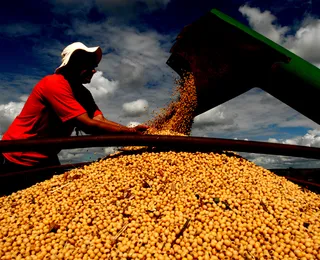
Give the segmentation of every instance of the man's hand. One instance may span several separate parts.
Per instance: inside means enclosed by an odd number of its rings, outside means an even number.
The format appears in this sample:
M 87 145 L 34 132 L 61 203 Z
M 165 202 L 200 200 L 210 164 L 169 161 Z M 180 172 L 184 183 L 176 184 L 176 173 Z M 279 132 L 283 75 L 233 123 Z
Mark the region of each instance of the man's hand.
M 138 126 L 138 128 L 130 128 L 117 123 L 106 119 L 100 118 L 99 117 L 94 119 L 89 118 L 88 114 L 84 113 L 73 120 L 76 127 L 78 127 L 86 133 L 89 134 L 108 134 L 106 133 L 115 134 L 142 134 L 141 130 L 146 129 L 146 126 Z

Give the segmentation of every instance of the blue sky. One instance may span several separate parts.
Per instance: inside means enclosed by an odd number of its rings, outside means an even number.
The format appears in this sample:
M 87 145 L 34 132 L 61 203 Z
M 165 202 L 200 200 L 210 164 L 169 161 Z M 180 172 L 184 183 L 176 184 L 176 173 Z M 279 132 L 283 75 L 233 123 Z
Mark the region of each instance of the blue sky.
M 227 0 L 220 1 L 158 0 L 44 0 L 42 1 L 3 1 L 0 11 L 0 92 L 0 136 L 4 133 L 11 122 L 21 109 L 33 86 L 44 76 L 52 73 L 60 63 L 60 54 L 63 48 L 72 42 L 81 41 L 89 47 L 99 45 L 103 48 L 103 59 L 93 80 L 87 87 L 92 93 L 97 103 L 107 118 L 125 124 L 144 122 L 153 117 L 152 112 L 166 105 L 169 101 L 177 74 L 166 65 L 174 39 L 184 26 L 191 23 L 214 8 L 218 9 L 287 48 L 320 68 L 320 1 L 289 0 L 285 1 L 253 1 Z M 191 135 L 225 138 L 256 140 L 313 146 L 320 147 L 320 126 L 261 90 L 256 88 L 197 117 Z M 265 167 L 286 167 L 290 164 L 299 167 L 308 167 L 317 166 L 318 162 L 260 155 L 247 155 L 251 160 Z M 61 152 L 60 157 L 63 162 L 71 162 L 94 159 L 102 156 L 111 149 L 92 148 Z

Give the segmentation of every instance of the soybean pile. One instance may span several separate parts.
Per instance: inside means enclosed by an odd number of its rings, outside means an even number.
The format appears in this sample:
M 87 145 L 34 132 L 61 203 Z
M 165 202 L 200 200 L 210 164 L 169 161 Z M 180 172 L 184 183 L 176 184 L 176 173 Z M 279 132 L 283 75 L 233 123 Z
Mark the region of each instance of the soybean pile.
M 139 154 L 125 155 L 118 154 L 80 169 L 76 169 L 8 196 L 0 198 L 0 259 L 320 259 L 320 226 L 319 222 L 320 202 L 319 196 L 296 185 L 238 156 L 214 153 L 202 153 L 174 152 L 147 152 Z
M 233 153 L 214 153 L 162 151 L 146 152 L 135 152 L 128 153 L 118 153 L 82 168 L 74 169 L 28 188 L 0 198 L 0 259 L 165 259 L 320 259 L 320 196 L 297 185 Z M 192 122 L 192 107 L 187 113 L 186 124 L 174 124 L 174 117 L 178 122 L 182 117 L 177 111 L 180 103 L 169 114 L 165 113 L 156 118 L 152 131 L 160 133 L 185 135 L 189 133 Z

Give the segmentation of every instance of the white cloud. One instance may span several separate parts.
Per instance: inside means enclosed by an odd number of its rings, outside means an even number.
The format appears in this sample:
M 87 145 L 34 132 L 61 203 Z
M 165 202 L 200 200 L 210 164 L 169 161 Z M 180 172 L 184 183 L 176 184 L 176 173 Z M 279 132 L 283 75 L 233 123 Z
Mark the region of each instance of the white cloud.
M 27 101 L 27 100 L 29 96 L 30 95 L 23 95 L 18 98 L 23 102 Z
M 240 152 L 239 154 L 258 165 L 267 168 L 290 168 L 288 167 L 296 168 L 313 168 L 320 167 L 320 162 L 319 160 L 294 157 L 283 156 L 277 155 L 272 155 L 248 153 L 244 153 Z M 302 136 L 297 136 L 293 138 L 284 139 L 269 138 L 268 142 L 285 144 L 292 145 L 296 145 L 312 147 L 320 147 L 320 129 L 314 129 L 312 130 L 308 130 L 306 134 Z
M 94 75 L 90 83 L 85 85 L 90 91 L 95 99 L 104 99 L 108 97 L 113 94 L 116 89 L 118 88 L 119 82 L 117 81 L 108 80 L 107 78 L 103 77 L 103 72 L 101 71 L 97 71 Z
M 3 134 L 7 129 L 16 116 L 19 114 L 22 109 L 24 105 L 24 102 L 10 102 L 6 104 L 0 104 L 0 134 Z
M 281 43 L 283 42 L 285 33 L 290 29 L 287 26 L 283 27 L 280 26 L 275 24 L 277 18 L 268 11 L 261 12 L 259 8 L 252 8 L 246 5 L 239 7 L 239 10 L 243 15 L 247 17 L 250 25 L 253 29 L 262 34 L 268 38 L 276 42 L 277 43 Z
M 285 144 L 289 144 L 305 146 L 314 147 L 320 147 L 320 129 L 315 129 L 311 130 L 307 130 L 309 131 L 303 136 L 299 136 L 289 139 L 281 140 L 273 139 L 270 141 L 273 141 Z
M 141 123 L 133 121 L 132 121 L 128 123 L 127 126 L 128 127 L 134 127 L 140 125 Z
M 149 105 L 148 106 L 148 101 L 143 99 L 139 99 L 134 101 L 126 103 L 123 104 L 122 107 L 125 114 L 125 116 L 131 117 L 135 117 L 140 116 L 147 113 Z
M 245 153 L 240 152 L 239 154 L 245 158 L 251 161 L 260 166 L 268 169 L 285 168 L 319 168 L 320 166 L 320 160 L 301 158 L 276 155 L 261 154 Z
M 104 151 L 105 155 L 109 155 L 114 153 L 119 149 L 116 147 L 108 147 L 104 148 Z
M 319 126 L 312 121 L 280 101 L 276 99 L 269 94 L 259 89 L 255 88 L 231 100 L 204 113 L 195 118 L 195 123 L 192 130 L 192 135 L 197 136 L 203 136 L 203 135 L 228 138 L 238 137 L 240 140 L 248 137 L 252 140 L 256 140 L 257 135 L 261 141 L 261 136 L 265 136 L 266 139 L 280 131 L 281 133 L 281 128 L 290 126 L 301 127 L 316 128 Z
M 296 32 L 294 36 L 289 36 L 286 40 L 285 45 L 293 52 L 319 67 L 320 63 L 320 53 L 319 49 L 320 43 L 320 19 L 316 19 L 311 17 L 307 17 L 302 23 L 301 28 Z
M 167 35 L 163 35 L 151 30 L 145 30 L 142 32 L 134 28 L 127 26 L 115 26 L 107 21 L 100 23 L 93 23 L 89 24 L 79 20 L 75 20 L 72 27 L 65 32 L 72 37 L 86 37 L 85 43 L 90 42 L 90 46 L 97 45 L 101 46 L 104 54 L 103 58 L 99 66 L 99 70 L 105 72 L 108 78 L 119 81 L 119 87 L 122 88 L 126 87 L 132 89 L 144 87 L 147 83 L 158 84 L 166 83 L 168 77 L 172 78 L 172 70 L 165 64 L 170 55 L 168 51 L 172 37 Z M 107 50 L 112 50 L 109 54 Z
M 4 105 L 0 105 L 0 111 L 2 111 L 8 118 L 12 119 L 16 117 L 20 112 L 24 104 L 24 102 L 9 102 L 9 103 Z
M 234 124 L 234 120 L 236 117 L 236 115 L 231 113 L 232 114 L 227 115 L 226 113 L 226 109 L 224 105 L 219 105 L 221 106 L 216 107 L 201 114 L 194 118 L 194 122 L 193 127 L 196 128 L 202 128 L 209 127 L 222 126 L 226 127 L 231 126 Z
M 103 158 L 106 154 L 105 152 L 105 148 L 101 147 L 91 147 L 89 148 L 78 148 L 74 149 L 62 150 L 58 155 L 59 159 L 62 164 L 67 164 L 71 163 L 84 162 L 97 160 L 99 158 Z
M 296 31 L 294 35 L 288 35 L 289 27 L 285 26 L 283 27 L 277 24 L 277 18 L 272 14 L 268 11 L 261 12 L 260 8 L 254 8 L 247 5 L 239 7 L 239 10 L 248 20 L 251 27 L 258 32 L 289 49 L 289 50 L 305 59 L 310 62 L 314 64 L 315 66 L 320 67 L 320 54 L 319 50 L 320 42 L 320 19 L 308 16 L 301 22 L 300 27 Z
M 274 143 L 278 143 L 278 140 L 274 138 L 270 138 L 269 137 L 268 142 Z

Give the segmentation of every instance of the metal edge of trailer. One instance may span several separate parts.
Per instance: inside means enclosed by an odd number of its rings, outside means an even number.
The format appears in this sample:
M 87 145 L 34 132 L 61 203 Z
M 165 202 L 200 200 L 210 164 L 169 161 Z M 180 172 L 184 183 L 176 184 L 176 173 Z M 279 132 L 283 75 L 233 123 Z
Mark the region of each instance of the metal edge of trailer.
M 224 152 L 229 151 L 239 151 L 244 150 L 248 152 L 253 152 L 267 154 L 282 155 L 320 159 L 320 148 L 316 148 L 292 145 L 274 144 L 270 143 L 247 141 L 234 140 L 210 138 L 188 137 L 160 136 L 136 136 L 88 136 L 64 138 L 43 140 L 29 140 L 21 140 L 17 142 L 11 141 L 0 141 L 0 151 L 26 149 L 32 144 L 33 149 L 52 146 L 56 147 L 59 145 L 67 148 L 100 146 L 107 146 L 111 144 L 113 146 L 126 145 L 151 145 L 153 148 L 160 144 L 160 149 L 175 150 Z M 18 190 L 28 187 L 36 183 L 50 178 L 54 175 L 61 174 L 68 170 L 78 167 L 84 167 L 92 162 L 72 164 L 36 169 L 20 172 L 9 173 L 0 175 L 0 195 L 7 195 Z M 314 188 L 315 190 L 320 191 L 320 186 L 317 182 L 312 183 L 302 179 L 296 178 L 296 176 L 282 176 L 298 184 Z M 10 149 L 10 145 L 13 145 L 15 149 Z M 10 183 L 15 183 L 15 185 L 10 185 Z M 236 153 L 234 156 L 238 156 Z

